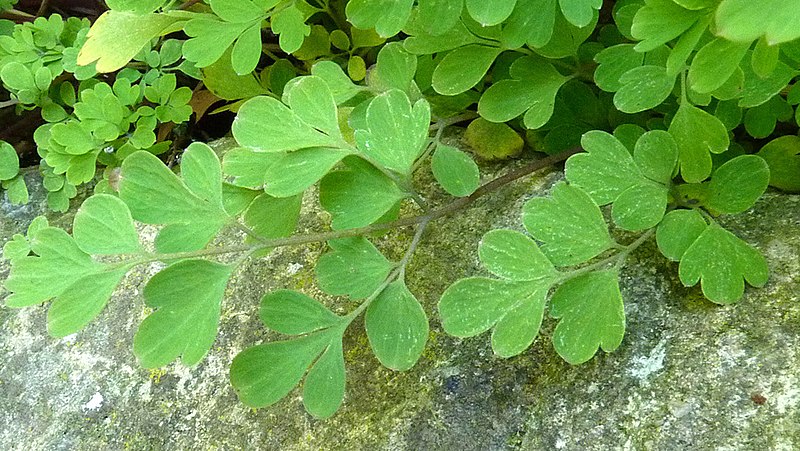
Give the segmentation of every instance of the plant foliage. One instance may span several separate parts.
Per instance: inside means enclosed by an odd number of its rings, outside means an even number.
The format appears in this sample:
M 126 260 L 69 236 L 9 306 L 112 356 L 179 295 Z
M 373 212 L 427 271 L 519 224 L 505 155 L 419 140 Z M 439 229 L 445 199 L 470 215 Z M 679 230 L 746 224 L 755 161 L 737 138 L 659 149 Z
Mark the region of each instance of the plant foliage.
M 316 264 L 317 285 L 326 295 L 348 297 L 356 307 L 346 314 L 298 291 L 280 289 L 263 295 L 260 322 L 275 335 L 239 353 L 231 362 L 230 381 L 242 402 L 255 408 L 276 404 L 300 384 L 306 411 L 321 419 L 333 415 L 346 400 L 345 333 L 355 321 L 362 322 L 371 349 L 380 364 L 397 371 L 410 370 L 421 357 L 429 334 L 429 312 L 406 286 L 406 269 L 430 222 L 445 217 L 510 180 L 566 158 L 565 179 L 523 206 L 521 228 L 488 231 L 478 246 L 479 261 L 488 273 L 454 281 L 439 299 L 436 317 L 448 334 L 469 338 L 491 330 L 491 349 L 504 359 L 524 352 L 536 341 L 547 313 L 557 323 L 549 338 L 560 357 L 576 366 L 621 346 L 627 325 L 619 279 L 626 258 L 653 236 L 662 255 L 677 263 L 678 279 L 718 305 L 740 300 L 746 284 L 761 288 L 768 280 L 768 264 L 758 250 L 717 223 L 718 216 L 741 213 L 752 207 L 769 185 L 790 192 L 800 192 L 800 85 L 800 25 L 795 1 L 693 0 L 506 0 L 490 2 L 467 0 L 207 0 L 199 2 L 108 0 L 109 9 L 94 22 L 55 14 L 15 24 L 0 20 L 0 79 L 9 99 L 0 106 L 39 113 L 44 122 L 33 134 L 50 208 L 65 212 L 81 184 L 94 183 L 94 194 L 77 209 L 71 235 L 39 218 L 4 246 L 4 257 L 11 262 L 6 307 L 18 308 L 50 302 L 47 330 L 57 338 L 77 332 L 99 315 L 124 275 L 133 267 L 159 261 L 165 265 L 144 287 L 149 312 L 134 337 L 133 352 L 145 368 L 200 363 L 213 345 L 229 280 L 242 262 L 264 256 L 276 247 L 326 241 L 329 249 Z M 199 141 L 181 150 L 187 127 L 217 104 L 210 114 L 236 113 L 230 132 L 239 146 L 221 155 Z M 524 172 L 481 185 L 480 161 L 516 158 L 526 146 L 551 155 Z M 10 202 L 26 203 L 28 195 L 17 149 L 0 140 L 0 181 Z M 305 196 L 313 194 L 331 217 L 329 232 L 308 236 L 295 234 Z M 374 242 L 374 232 L 413 225 L 414 235 L 405 254 L 394 262 Z M 241 244 L 213 245 L 222 231 L 232 227 L 246 236 Z M 473 153 L 445 138 L 445 131 L 466 123 L 465 139 Z M 135 222 L 158 226 L 153 246 L 140 241 Z M 418 180 L 429 172 L 442 190 L 419 193 Z M 452 203 L 433 207 L 428 201 L 446 194 Z M 0 2 L 0 9 L 12 10 L 13 2 Z

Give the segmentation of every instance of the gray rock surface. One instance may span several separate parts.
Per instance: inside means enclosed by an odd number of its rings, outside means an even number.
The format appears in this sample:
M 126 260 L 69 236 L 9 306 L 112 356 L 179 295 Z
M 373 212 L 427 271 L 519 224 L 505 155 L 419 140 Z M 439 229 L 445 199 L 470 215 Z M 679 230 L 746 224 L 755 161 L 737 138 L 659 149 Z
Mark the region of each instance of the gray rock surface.
M 476 257 L 477 242 L 485 231 L 499 227 L 519 228 L 520 206 L 531 196 L 544 193 L 561 174 L 553 171 L 514 183 L 460 215 L 432 226 L 408 271 L 408 283 L 431 315 L 431 340 L 418 366 L 402 374 L 383 368 L 371 354 L 361 325 L 352 327 L 345 339 L 348 385 L 344 407 L 331 420 L 317 421 L 305 413 L 297 391 L 273 407 L 255 411 L 239 403 L 228 382 L 227 369 L 236 352 L 269 337 L 257 319 L 257 305 L 263 293 L 280 288 L 300 289 L 344 312 L 354 307 L 346 302 L 322 296 L 314 287 L 313 263 L 324 250 L 321 245 L 279 250 L 267 259 L 246 263 L 230 284 L 216 344 L 204 361 L 192 369 L 175 364 L 157 371 L 139 369 L 131 350 L 132 336 L 145 314 L 141 290 L 154 267 L 138 268 L 129 274 L 102 315 L 80 333 L 60 340 L 46 336 L 46 307 L 16 310 L 0 307 L 0 450 L 208 449 L 346 450 L 499 450 L 503 449 L 562 450 L 800 450 L 800 197 L 768 193 L 750 212 L 723 220 L 723 224 L 768 255 L 772 278 L 763 290 L 749 288 L 740 303 L 722 308 L 704 300 L 698 288 L 682 288 L 673 265 L 659 256 L 653 242 L 645 245 L 631 257 L 621 274 L 629 330 L 619 350 L 574 368 L 560 359 L 548 341 L 555 322 L 547 319 L 541 337 L 522 355 L 506 360 L 493 357 L 487 335 L 461 341 L 443 333 L 434 308 L 443 290 L 457 278 L 481 272 Z M 29 207 L 0 206 L 0 245 L 44 209 L 41 188 L 34 190 Z M 377 243 L 392 256 L 402 252 L 410 237 L 400 231 Z M 310 202 L 301 228 L 309 230 L 326 217 Z M 0 281 L 7 277 L 8 266 L 1 262 Z M 485 168 L 488 173 L 505 170 L 499 165 Z M 69 226 L 68 215 L 57 222 Z

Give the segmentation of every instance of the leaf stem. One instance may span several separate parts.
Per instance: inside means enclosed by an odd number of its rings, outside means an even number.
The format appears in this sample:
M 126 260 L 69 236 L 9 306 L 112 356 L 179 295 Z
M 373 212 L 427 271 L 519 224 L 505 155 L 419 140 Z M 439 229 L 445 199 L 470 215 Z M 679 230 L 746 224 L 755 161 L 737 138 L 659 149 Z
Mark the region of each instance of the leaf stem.
M 644 233 L 629 245 L 621 247 L 621 251 L 604 259 L 583 267 L 564 273 L 557 279 L 555 283 L 562 283 L 566 281 L 583 275 L 609 265 L 613 263 L 617 269 L 622 265 L 627 258 L 629 254 L 639 247 L 656 232 L 654 228 Z

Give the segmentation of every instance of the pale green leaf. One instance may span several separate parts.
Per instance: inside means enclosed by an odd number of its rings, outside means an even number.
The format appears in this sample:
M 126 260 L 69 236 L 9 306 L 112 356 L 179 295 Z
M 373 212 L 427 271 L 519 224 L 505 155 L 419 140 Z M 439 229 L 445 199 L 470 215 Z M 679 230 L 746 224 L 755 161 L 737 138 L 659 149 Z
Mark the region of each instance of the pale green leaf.
M 134 226 L 130 211 L 125 203 L 115 196 L 104 194 L 97 194 L 87 199 L 81 206 L 75 216 L 73 224 L 73 235 L 76 243 L 83 251 L 89 254 L 121 254 L 137 252 L 141 250 L 138 235 Z
M 87 36 L 87 40 L 81 48 L 77 61 L 79 65 L 85 66 L 95 62 L 97 72 L 104 73 L 117 71 L 134 58 L 152 39 L 181 29 L 186 20 L 183 16 L 166 14 L 143 14 L 135 12 L 119 11 L 112 11 L 104 12 L 94 23 Z
M 317 279 L 321 290 L 332 295 L 347 295 L 354 299 L 366 298 L 376 290 L 385 280 L 394 265 L 389 261 L 377 250 L 373 244 L 363 237 L 355 237 L 329 241 L 332 250 L 319 258 L 315 267 Z
M 408 370 L 415 364 L 421 355 L 427 341 L 429 329 L 428 319 L 422 307 L 415 297 L 406 287 L 404 281 L 396 281 L 386 287 L 376 299 L 367 308 L 365 318 L 365 326 L 371 347 L 379 361 L 388 368 L 400 371 Z
M 320 187 L 320 204 L 333 215 L 332 225 L 334 229 L 345 229 L 366 226 L 378 220 L 401 200 L 407 197 L 406 193 L 399 189 L 393 181 L 369 164 L 359 159 L 351 159 L 348 164 L 348 169 L 333 171 L 322 179 Z
M 791 41 L 800 37 L 800 11 L 794 1 L 780 0 L 764 0 L 757 2 L 746 0 L 723 0 L 719 5 L 716 11 L 715 20 L 717 28 L 716 33 L 721 36 L 730 40 L 749 43 L 763 36 L 770 45 Z
M 271 239 L 290 236 L 295 231 L 299 217 L 302 204 L 302 195 L 280 198 L 270 196 L 265 193 L 254 199 L 244 214 L 244 222 L 258 235 L 267 239 Z
M 161 7 L 165 2 L 165 0 L 106 0 L 106 5 L 111 9 L 121 11 L 133 11 L 140 14 L 150 13 Z
M 71 285 L 85 276 L 103 271 L 103 265 L 93 261 L 89 255 L 81 251 L 73 239 L 62 229 L 47 227 L 29 237 L 31 248 L 36 255 L 26 256 L 14 259 L 10 273 L 4 284 L 5 288 L 12 293 L 6 300 L 6 306 L 14 308 L 35 305 L 49 300 L 61 294 Z
M 793 135 L 788 135 L 774 139 L 761 148 L 758 154 L 761 157 L 768 163 L 770 171 L 770 185 L 789 192 L 800 192 L 800 138 Z
M 317 301 L 301 293 L 290 290 L 277 290 L 266 295 L 261 299 L 260 317 L 262 321 L 268 328 L 284 334 L 293 335 L 299 335 L 306 334 L 333 326 L 339 323 L 341 319 Z
M 417 58 L 406 51 L 401 43 L 394 42 L 384 45 L 378 54 L 376 65 L 369 81 L 370 85 L 375 86 L 382 90 L 398 89 L 410 95 L 412 84 L 417 67 Z
M 535 198 L 527 202 L 523 209 L 523 223 L 532 236 L 543 243 L 540 250 L 557 266 L 567 266 L 582 263 L 598 255 L 612 246 L 613 242 L 599 208 L 589 195 L 579 188 L 560 182 L 554 186 L 550 198 Z
M 19 171 L 19 159 L 14 147 L 4 141 L 0 141 L 0 180 L 5 181 L 16 177 Z
M 190 366 L 199 363 L 210 349 L 216 337 L 222 300 L 228 280 L 232 273 L 233 267 L 205 260 L 184 260 L 170 266 L 153 276 L 145 287 L 144 294 L 148 306 L 156 309 L 141 324 L 134 338 L 134 352 L 142 366 L 146 368 L 154 368 L 164 366 L 180 357 L 183 363 Z
M 332 61 L 321 61 L 313 65 L 311 71 L 312 75 L 322 78 L 328 86 L 337 104 L 342 104 L 356 95 L 365 88 L 355 85 L 352 81 L 344 72 L 340 66 Z
M 232 183 L 237 186 L 257 189 L 263 187 L 267 168 L 275 161 L 280 160 L 286 154 L 280 153 L 274 153 L 260 152 L 249 148 L 237 147 L 227 151 L 224 156 L 223 161 L 223 172 L 227 175 L 233 177 Z
M 130 266 L 121 269 L 99 272 L 84 277 L 78 280 L 57 296 L 48 311 L 47 320 L 48 331 L 52 336 L 60 338 L 77 332 L 95 318 L 103 309 L 122 278 L 130 268 Z
M 238 38 L 232 48 L 231 57 L 231 65 L 237 75 L 244 75 L 249 74 L 256 69 L 262 53 L 262 44 L 260 23 L 257 23 L 244 31 Z
M 431 169 L 437 181 L 448 193 L 454 196 L 461 197 L 468 196 L 474 192 L 480 185 L 480 175 L 478 166 L 469 155 L 454 147 L 443 145 L 438 145 L 431 159 Z
M 241 106 L 232 127 L 233 135 L 240 145 L 267 152 L 290 151 L 310 147 L 338 147 L 339 141 L 315 129 L 313 125 L 305 122 L 284 104 L 274 98 L 261 96 L 250 99 Z
M 693 286 L 700 280 L 704 296 L 715 303 L 730 304 L 740 299 L 743 293 L 745 279 L 751 286 L 762 287 L 768 280 L 768 267 L 765 259 L 758 251 L 731 233 L 716 224 L 710 224 L 691 245 L 682 256 L 679 268 L 679 276 L 684 286 Z
M 567 280 L 556 290 L 551 299 L 551 316 L 560 320 L 553 332 L 552 340 L 555 350 L 562 358 L 571 364 L 576 365 L 586 362 L 594 356 L 599 348 L 606 352 L 613 352 L 621 344 L 625 331 L 625 317 L 622 299 L 618 283 L 618 272 L 614 270 L 592 272 Z
M 271 22 L 271 28 L 274 33 L 279 34 L 279 44 L 282 50 L 287 53 L 293 53 L 300 49 L 306 36 L 311 35 L 311 27 L 305 23 L 306 18 L 302 11 L 294 3 L 290 3 L 288 7 L 277 11 L 273 14 Z
M 352 153 L 348 150 L 320 147 L 311 147 L 284 154 L 266 154 L 275 157 L 268 160 L 263 167 L 263 186 L 266 193 L 276 197 L 287 197 L 299 194 L 317 182 L 345 157 Z
M 212 239 L 216 236 L 223 224 L 218 221 L 208 221 L 196 220 L 195 222 L 177 223 L 168 224 L 161 228 L 158 233 L 155 240 L 155 246 L 157 251 L 164 254 L 182 252 L 189 252 L 199 250 L 205 248 Z
M 232 66 L 231 59 L 231 54 L 232 50 L 229 47 L 215 62 L 203 68 L 203 83 L 213 94 L 222 99 L 229 100 L 235 100 L 244 99 L 266 94 L 267 90 L 261 85 L 253 74 L 238 75 Z
M 366 129 L 357 129 L 355 133 L 356 141 L 359 149 L 384 167 L 404 175 L 408 175 L 415 161 L 422 153 L 428 138 L 428 128 L 430 124 L 430 105 L 423 99 L 418 101 L 412 106 L 406 94 L 398 90 L 391 90 L 378 96 L 370 102 L 366 112 Z
M 600 205 L 605 205 L 612 202 L 624 191 L 640 182 L 642 178 L 641 172 L 627 148 L 613 136 L 603 131 L 590 131 L 582 136 L 581 145 L 587 152 L 569 157 L 565 167 L 565 174 L 568 181 L 584 190 Z
M 339 127 L 336 103 L 332 94 L 326 83 L 322 78 L 313 75 L 295 78 L 284 89 L 283 101 L 299 119 L 334 139 L 343 140 Z
M 211 8 L 214 13 L 227 22 L 250 22 L 261 18 L 264 14 L 266 8 L 262 8 L 251 0 L 210 0 L 209 3 Z
M 215 152 L 206 143 L 195 142 L 188 146 L 182 155 L 180 167 L 181 171 L 181 176 L 188 189 L 195 195 L 220 212 L 222 208 L 222 185 L 221 164 Z
M 234 23 L 228 23 L 204 16 L 188 21 L 184 27 L 184 31 L 190 38 L 184 44 L 182 49 L 184 57 L 195 64 L 199 68 L 204 68 L 211 65 L 228 53 L 231 46 L 237 38 L 248 28 L 248 24 Z M 231 67 L 234 73 L 233 62 L 231 61 Z
M 626 230 L 637 231 L 648 229 L 657 225 L 665 215 L 668 199 L 668 188 L 659 184 L 640 184 L 629 188 L 621 193 L 614 202 L 612 209 L 612 218 L 619 227 Z
M 521 233 L 511 230 L 498 229 L 491 231 L 484 235 L 480 243 L 479 253 L 482 264 L 490 271 L 499 277 L 515 281 L 547 281 L 555 278 L 556 271 L 552 264 L 532 239 Z
M 418 9 L 417 20 L 422 28 L 428 33 L 432 35 L 440 35 L 454 27 L 459 20 L 464 4 L 464 0 L 418 0 Z

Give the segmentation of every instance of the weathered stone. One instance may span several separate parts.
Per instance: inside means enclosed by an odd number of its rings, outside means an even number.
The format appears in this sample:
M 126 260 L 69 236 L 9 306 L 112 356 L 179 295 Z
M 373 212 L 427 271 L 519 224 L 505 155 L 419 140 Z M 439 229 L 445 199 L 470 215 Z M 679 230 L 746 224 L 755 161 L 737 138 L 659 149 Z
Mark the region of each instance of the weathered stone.
M 749 213 L 722 219 L 725 225 L 766 254 L 773 273 L 765 289 L 749 289 L 737 305 L 719 307 L 703 299 L 698 288 L 682 288 L 673 265 L 659 256 L 653 243 L 647 244 L 633 255 L 621 273 L 629 331 L 620 349 L 575 368 L 559 359 L 548 340 L 555 322 L 546 319 L 541 338 L 524 354 L 506 361 L 492 356 L 487 335 L 461 341 L 443 334 L 434 306 L 444 289 L 459 277 L 481 273 L 475 253 L 480 235 L 495 227 L 519 228 L 520 206 L 531 196 L 544 193 L 561 174 L 553 171 L 512 184 L 462 214 L 432 225 L 408 272 L 408 284 L 431 316 L 430 342 L 418 366 L 402 374 L 383 368 L 371 354 L 361 323 L 353 326 L 346 336 L 345 351 L 349 384 L 343 409 L 328 421 L 317 421 L 304 412 L 298 391 L 272 407 L 256 411 L 240 405 L 227 380 L 227 369 L 236 352 L 270 337 L 257 318 L 257 305 L 263 293 L 283 287 L 304 290 L 342 313 L 353 308 L 353 303 L 322 296 L 314 286 L 313 264 L 324 249 L 323 245 L 281 249 L 268 258 L 248 263 L 234 277 L 224 304 L 219 336 L 211 353 L 194 369 L 174 364 L 157 372 L 139 369 L 131 351 L 132 336 L 145 313 L 140 289 L 156 267 L 134 269 L 99 318 L 78 334 L 58 341 L 46 335 L 46 307 L 0 311 L 0 449 L 86 450 L 91 449 L 408 449 L 441 450 L 553 449 L 576 450 L 640 449 L 743 449 L 800 449 L 800 197 L 768 193 Z M 0 208 L 0 242 L 21 231 L 43 207 L 41 189 L 36 189 L 30 206 L 14 209 L 4 202 Z M 410 237 L 400 230 L 377 242 L 392 257 L 401 254 Z M 307 215 L 301 227 L 307 232 L 326 217 L 309 197 Z M 502 165 L 484 168 L 487 173 L 505 170 Z M 0 278 L 6 278 L 8 267 L 0 262 Z

